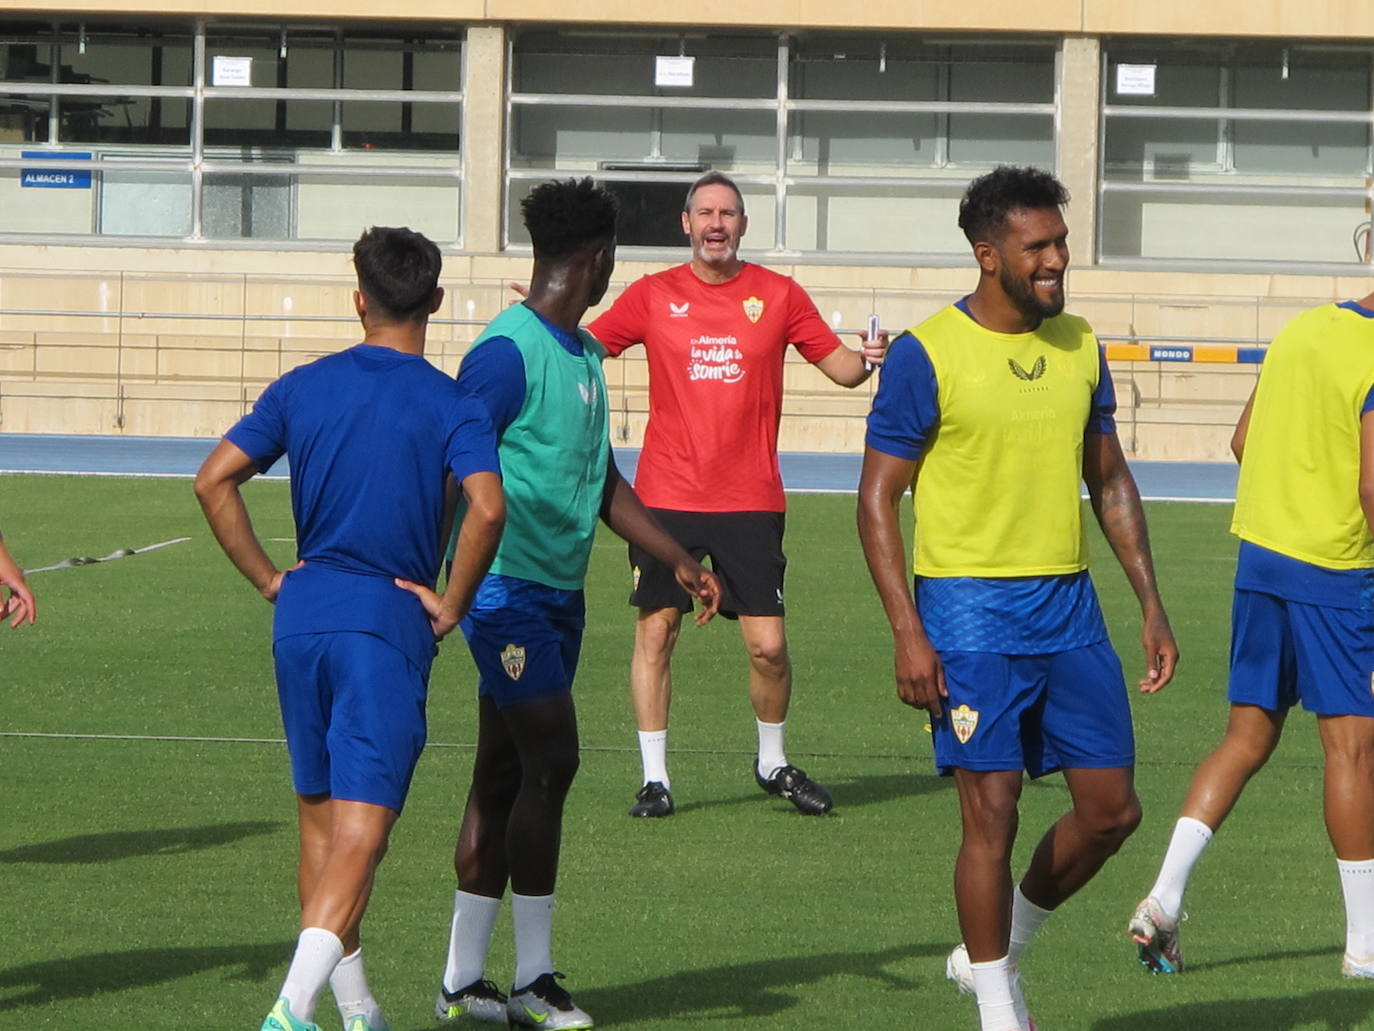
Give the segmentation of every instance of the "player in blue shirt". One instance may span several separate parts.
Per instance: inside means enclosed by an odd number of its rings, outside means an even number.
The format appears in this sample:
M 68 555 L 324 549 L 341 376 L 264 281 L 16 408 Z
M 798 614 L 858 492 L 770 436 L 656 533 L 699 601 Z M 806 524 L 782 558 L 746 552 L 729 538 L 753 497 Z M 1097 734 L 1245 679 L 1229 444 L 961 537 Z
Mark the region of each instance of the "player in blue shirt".
M 710 619 L 720 602 L 720 583 L 661 528 L 619 474 L 609 455 L 609 423 L 600 344 L 578 325 L 586 311 L 604 296 L 614 265 L 616 205 L 613 197 L 589 179 L 541 184 L 521 204 L 536 258 L 528 297 L 496 318 L 465 357 L 458 378 L 488 407 L 498 438 L 508 506 L 507 526 L 496 558 L 462 627 L 479 673 L 479 734 L 472 781 L 454 854 L 457 882 L 446 969 L 435 1005 L 438 1019 L 468 1018 L 548 1030 L 592 1027 L 592 1021 L 558 982 L 551 954 L 551 931 L 564 802 L 579 764 L 579 746 L 572 690 L 584 625 L 583 585 L 598 520 L 674 569 L 678 584 L 704 604 L 697 623 Z M 508 997 L 483 975 L 491 933 L 507 885 L 511 892 L 516 951 L 514 982 Z
M 195 490 L 214 534 L 235 566 L 275 606 L 273 640 L 278 692 L 297 794 L 300 838 L 301 933 L 285 982 L 261 1031 L 318 1031 L 313 1019 L 317 996 L 328 981 L 347 1031 L 382 1031 L 387 1025 L 363 975 L 359 927 L 391 828 L 399 815 L 425 739 L 425 701 L 435 644 L 464 617 L 500 540 L 505 510 L 493 432 L 484 407 L 423 358 L 428 317 L 442 304 L 439 248 L 407 229 L 373 228 L 353 246 L 359 287 L 353 299 L 366 336 L 361 344 L 293 370 L 268 386 L 249 414 L 232 427 L 198 472 Z M 288 454 L 299 562 L 287 572 L 276 568 L 255 536 L 239 486 Z M 448 524 L 445 489 L 451 475 L 467 501 L 444 595 L 433 592 Z

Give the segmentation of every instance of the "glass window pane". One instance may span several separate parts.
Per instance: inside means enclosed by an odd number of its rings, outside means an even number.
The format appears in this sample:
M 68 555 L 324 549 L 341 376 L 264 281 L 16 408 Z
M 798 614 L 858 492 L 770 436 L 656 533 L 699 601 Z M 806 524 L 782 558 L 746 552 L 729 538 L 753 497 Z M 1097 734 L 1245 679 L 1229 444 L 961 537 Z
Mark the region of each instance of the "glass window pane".
M 1121 193 L 1105 193 L 1102 214 L 1102 249 L 1104 256 L 1185 259 L 1220 259 L 1295 262 L 1337 262 L 1357 260 L 1351 240 L 1355 228 L 1366 219 L 1360 198 L 1341 199 L 1288 196 L 1241 197 L 1236 195 Z
M 292 202 L 291 177 L 287 175 L 254 175 L 210 174 L 204 178 L 202 208 L 202 231 L 206 237 L 216 239 L 249 238 L 288 239 L 292 236 Z
M 0 173 L 0 233 L 89 234 L 94 230 L 98 180 L 92 174 L 92 186 L 88 189 L 22 186 L 20 169 L 2 169 Z M 20 158 L 23 147 L 6 145 L 0 148 L 0 156 L 9 159 Z
M 578 35 L 533 31 L 519 33 L 514 46 L 513 80 L 515 92 L 650 96 L 725 97 L 773 97 L 777 95 L 777 36 L 676 36 L 666 34 L 662 37 Z M 687 88 L 660 88 L 655 86 L 655 57 L 682 55 L 694 57 L 694 86 Z
M 85 25 L 83 53 L 83 34 L 77 25 L 65 25 L 60 35 L 60 82 L 182 86 L 191 86 L 192 40 L 190 33 L 167 33 L 93 25 Z
M 274 149 L 289 148 L 327 148 L 331 145 L 333 104 L 326 101 L 281 100 L 277 99 L 247 100 L 209 98 L 204 105 L 206 146 L 257 147 Z
M 962 179 L 944 188 L 937 184 L 915 188 L 904 186 L 832 186 L 803 183 L 788 191 L 786 235 L 787 248 L 805 251 L 838 251 L 903 254 L 917 253 L 966 254 L 968 245 L 957 226 L 958 203 L 965 183 Z
M 934 114 L 898 114 L 863 112 L 794 112 L 791 117 L 788 169 L 792 174 L 815 175 L 869 175 L 908 176 L 918 169 L 936 167 L 939 151 L 940 117 Z
M 99 215 L 97 232 L 104 234 L 139 236 L 187 236 L 191 230 L 192 185 L 189 173 L 121 171 L 103 173 L 99 197 Z
M 519 167 L 554 168 L 596 168 L 603 162 L 652 160 L 651 130 L 655 116 L 653 109 L 639 108 L 540 106 L 516 106 L 512 112 L 512 135 L 513 161 Z
M 989 167 L 1007 163 L 1039 166 L 1053 169 L 1056 161 L 1053 116 L 977 114 L 950 114 L 948 121 L 949 145 L 949 162 L 962 166 Z
M 0 96 L 0 141 L 11 142 L 45 143 L 49 141 L 49 126 L 50 102 L 47 96 Z
M 1238 173 L 1269 175 L 1290 175 L 1357 178 L 1367 173 L 1370 153 L 1370 131 L 1367 125 L 1285 121 L 1280 122 L 1236 121 L 1233 126 L 1235 168 Z
M 662 113 L 662 154 L 669 161 L 693 163 L 703 168 L 715 168 L 725 171 L 741 171 L 748 168 L 763 168 L 770 172 L 775 167 L 777 148 L 777 119 L 774 111 L 666 109 Z
M 794 45 L 791 72 L 791 95 L 800 99 L 931 101 L 940 99 L 941 65 L 935 48 L 899 37 L 889 40 L 866 36 L 818 36 L 799 39 Z

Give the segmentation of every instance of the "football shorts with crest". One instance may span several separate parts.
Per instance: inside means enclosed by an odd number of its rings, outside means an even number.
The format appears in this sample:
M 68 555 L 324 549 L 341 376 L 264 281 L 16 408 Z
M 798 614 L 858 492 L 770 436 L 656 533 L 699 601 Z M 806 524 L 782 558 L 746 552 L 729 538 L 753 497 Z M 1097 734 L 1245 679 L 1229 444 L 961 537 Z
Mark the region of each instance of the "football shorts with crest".
M 949 775 L 957 768 L 972 770 L 1024 770 L 1033 778 L 1062 769 L 1103 769 L 1133 766 L 1134 744 L 1129 702 L 1120 661 L 1109 642 L 1102 642 L 1042 655 L 1008 655 L 984 652 L 949 651 L 940 653 L 948 693 L 941 718 L 931 720 L 936 765 L 941 775 Z
M 585 621 L 584 592 L 558 589 L 523 579 L 489 574 L 482 582 L 469 614 L 460 625 L 479 673 L 478 696 L 491 698 L 498 708 L 508 708 L 571 691 L 579 657 Z

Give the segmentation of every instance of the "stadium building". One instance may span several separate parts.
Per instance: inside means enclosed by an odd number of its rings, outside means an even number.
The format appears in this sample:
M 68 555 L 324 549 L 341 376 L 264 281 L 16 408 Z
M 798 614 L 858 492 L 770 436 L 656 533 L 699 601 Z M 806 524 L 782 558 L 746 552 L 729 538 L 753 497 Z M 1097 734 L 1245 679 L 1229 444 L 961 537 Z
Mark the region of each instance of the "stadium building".
M 13 432 L 217 436 L 282 370 L 355 340 L 348 246 L 368 224 L 410 224 L 444 246 L 448 299 L 431 337 L 431 359 L 448 370 L 530 267 L 518 201 L 548 177 L 591 174 L 612 186 L 624 205 L 618 283 L 686 257 L 677 217 L 685 186 L 706 169 L 723 169 L 743 186 L 750 219 L 745 256 L 798 277 L 836 326 L 857 330 L 877 311 L 885 327 L 905 328 L 973 286 L 972 263 L 954 217 L 966 181 L 1000 162 L 1051 167 L 1072 191 L 1070 308 L 1090 318 L 1107 346 L 1119 387 L 1122 440 L 1136 457 L 1220 459 L 1268 337 L 1300 308 L 1368 293 L 1374 135 L 1374 25 L 1366 1 L 1046 0 L 1032 8 L 1004 0 L 792 0 L 715 0 L 667 8 L 614 0 L 576 9 L 550 0 L 455 0 L 442 4 L 246 0 L 231 4 L 136 0 L 81 8 L 11 1 L 0 10 L 0 429 Z M 787 450 L 858 450 L 868 393 L 837 391 L 799 359 L 789 366 L 782 443 Z M 637 445 L 645 419 L 645 365 L 629 358 L 609 365 L 617 442 Z

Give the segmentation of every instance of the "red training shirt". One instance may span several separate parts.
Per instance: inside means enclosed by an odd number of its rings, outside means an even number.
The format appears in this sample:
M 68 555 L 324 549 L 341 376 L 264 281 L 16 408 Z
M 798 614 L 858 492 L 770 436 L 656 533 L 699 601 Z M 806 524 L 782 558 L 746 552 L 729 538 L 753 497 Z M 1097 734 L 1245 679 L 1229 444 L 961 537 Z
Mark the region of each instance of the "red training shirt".
M 635 343 L 645 344 L 649 371 L 649 417 L 634 487 L 644 502 L 652 507 L 701 512 L 784 511 L 785 503 L 777 456 L 785 350 L 792 343 L 809 362 L 818 362 L 840 346 L 840 340 L 820 316 L 808 295 L 792 278 L 746 263 L 738 276 L 720 285 L 701 281 L 687 264 L 644 277 L 633 284 L 588 328 L 613 357 Z

